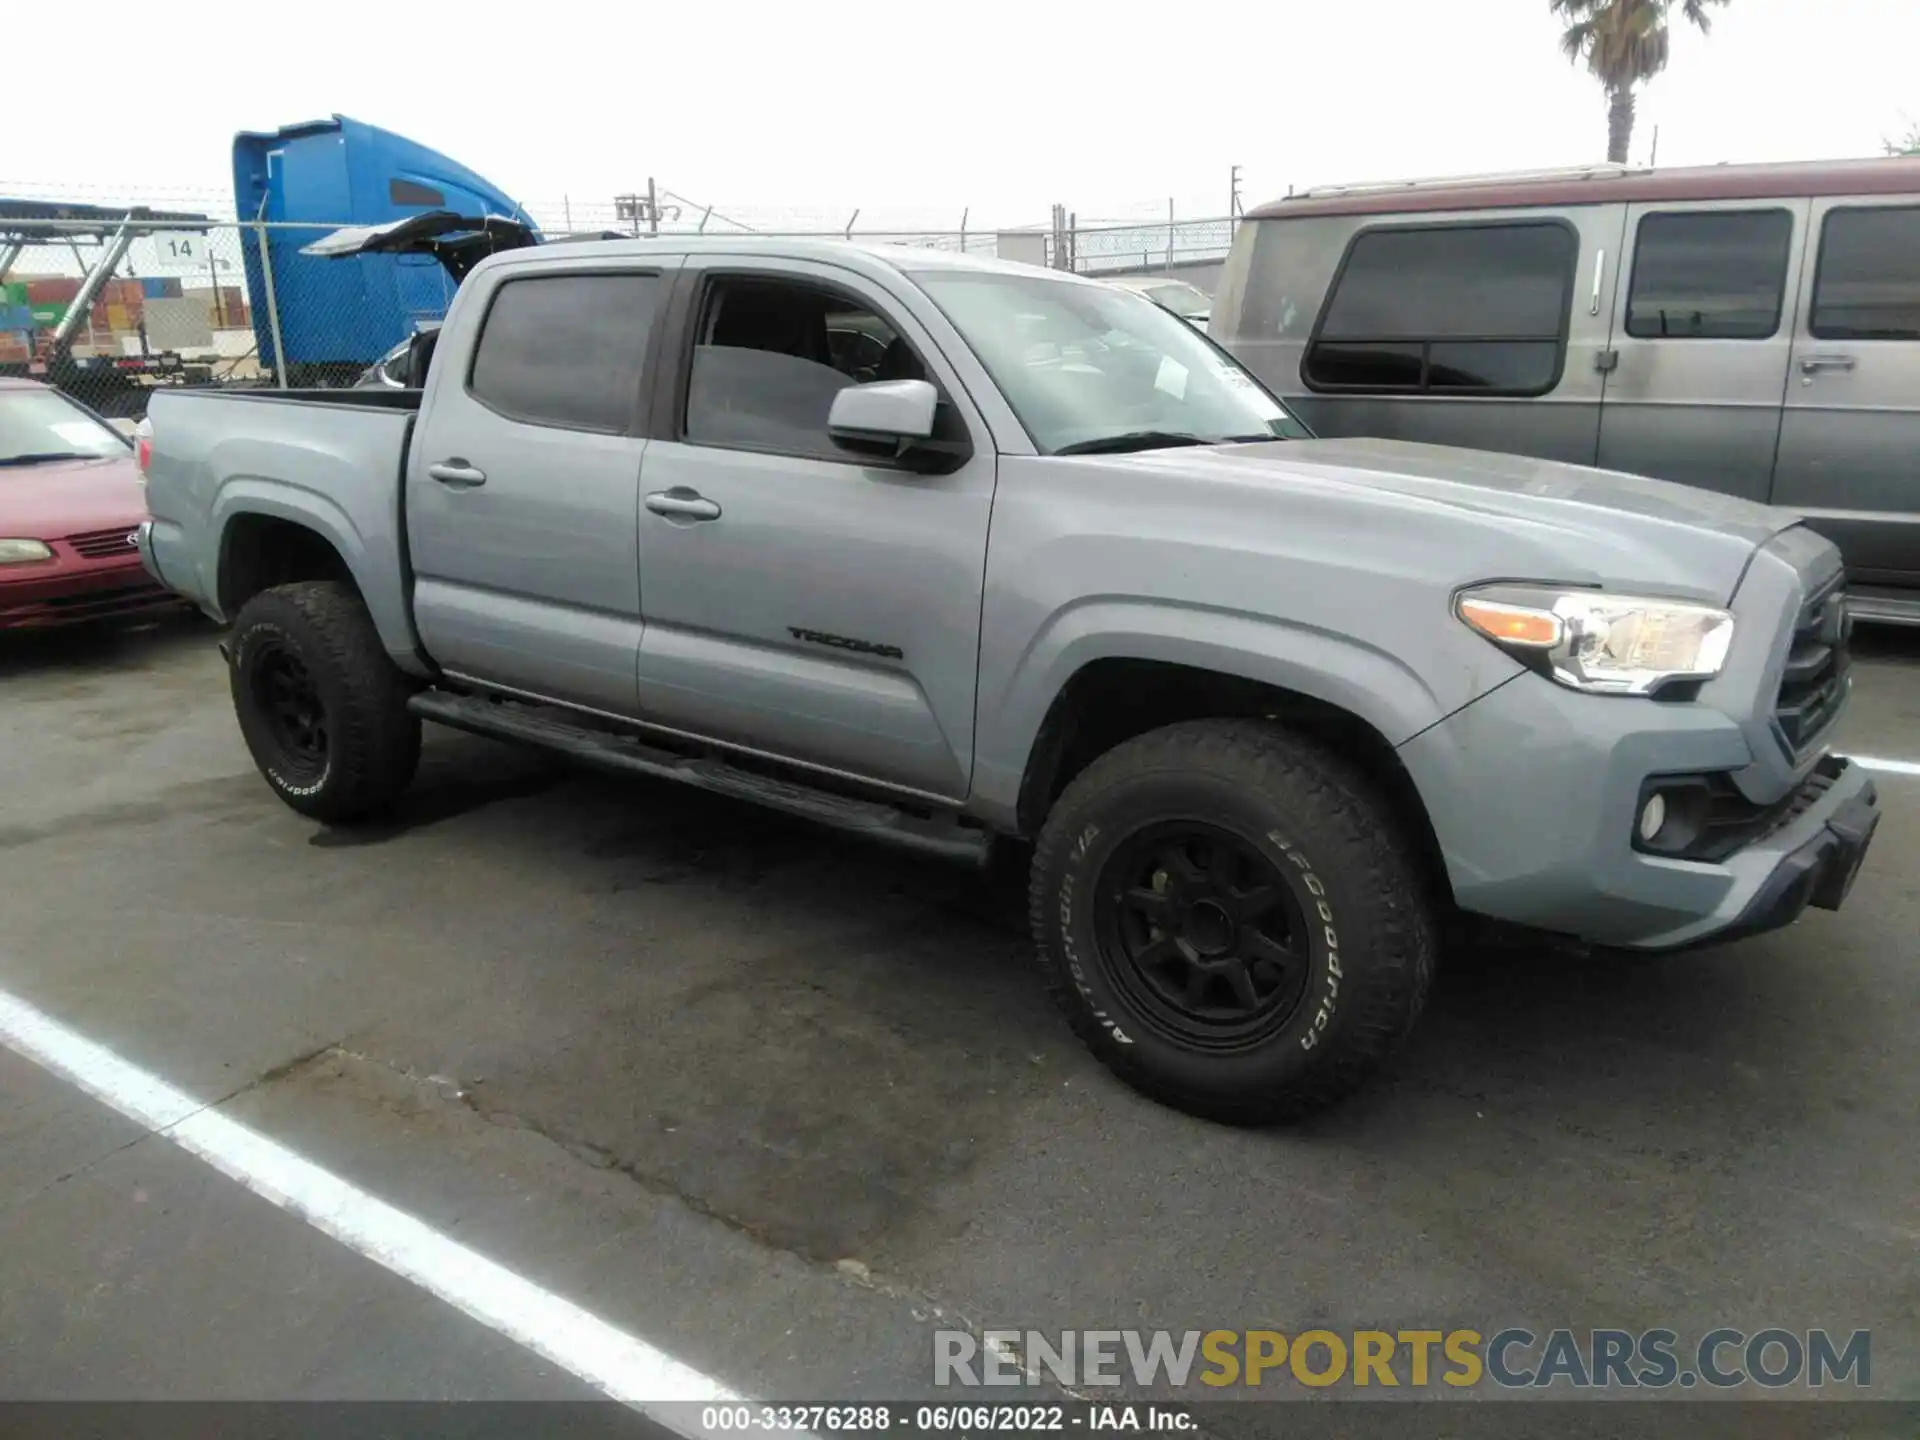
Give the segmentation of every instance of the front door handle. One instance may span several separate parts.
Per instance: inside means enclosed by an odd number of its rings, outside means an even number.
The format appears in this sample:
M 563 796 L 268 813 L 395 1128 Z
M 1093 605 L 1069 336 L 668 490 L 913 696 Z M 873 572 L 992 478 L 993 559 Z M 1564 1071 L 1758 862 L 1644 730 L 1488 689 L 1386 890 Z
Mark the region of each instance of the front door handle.
M 464 460 L 456 457 L 446 461 L 429 464 L 427 473 L 433 479 L 453 488 L 474 488 L 485 484 L 487 478 L 484 472 L 467 464 Z
M 646 508 L 653 513 L 672 518 L 694 520 L 710 520 L 719 518 L 722 512 L 718 504 L 685 487 L 676 487 L 670 490 L 650 493 L 645 498 Z
M 1854 356 L 1841 354 L 1808 354 L 1801 359 L 1800 365 L 1803 375 L 1810 376 L 1824 370 L 1853 371 L 1856 367 L 1857 362 Z

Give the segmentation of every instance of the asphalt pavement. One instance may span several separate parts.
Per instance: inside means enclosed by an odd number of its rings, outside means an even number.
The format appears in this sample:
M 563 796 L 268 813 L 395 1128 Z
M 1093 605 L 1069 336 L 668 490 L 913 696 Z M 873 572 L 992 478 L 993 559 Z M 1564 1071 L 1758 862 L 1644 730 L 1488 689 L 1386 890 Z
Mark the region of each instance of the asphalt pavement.
M 327 832 L 280 806 L 258 778 L 236 732 L 211 629 L 192 620 L 120 635 L 0 637 L 0 990 L 504 1268 L 745 1395 L 835 1399 L 930 1396 L 935 1330 L 1504 1328 L 1870 1328 L 1877 1393 L 1920 1396 L 1920 1069 L 1913 1044 L 1920 1005 L 1920 776 L 1884 774 L 1885 821 L 1847 909 L 1744 944 L 1661 960 L 1506 952 L 1455 957 L 1409 1050 L 1361 1099 L 1300 1129 L 1251 1133 L 1207 1125 L 1139 1099 L 1081 1053 L 1037 991 L 1014 887 L 673 786 L 609 778 L 470 737 L 433 732 L 416 789 L 389 825 Z M 567 1399 L 594 1393 L 582 1380 L 42 1068 L 0 1049 L 0 1398 Z M 1920 762 L 1920 635 L 1867 632 L 1841 749 Z

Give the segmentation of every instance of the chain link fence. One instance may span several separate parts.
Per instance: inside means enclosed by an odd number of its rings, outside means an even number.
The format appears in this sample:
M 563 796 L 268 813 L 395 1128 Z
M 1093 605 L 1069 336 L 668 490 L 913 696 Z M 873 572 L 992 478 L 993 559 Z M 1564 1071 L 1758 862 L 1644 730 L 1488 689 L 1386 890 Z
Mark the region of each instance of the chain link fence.
M 346 224 L 252 223 L 202 211 L 104 205 L 48 205 L 28 215 L 19 202 L 0 202 L 0 374 L 28 375 L 52 382 L 112 420 L 138 420 L 155 386 L 332 386 L 380 382 L 370 368 L 422 326 L 441 320 L 454 291 L 453 279 L 429 256 L 367 256 L 334 260 L 301 253 L 314 241 Z M 753 235 L 840 239 L 1012 259 L 1096 276 L 1188 271 L 1225 258 L 1234 222 L 1219 219 L 1080 223 L 1057 207 L 1053 224 L 1004 230 L 863 228 L 857 211 L 836 229 L 809 215 L 753 224 L 656 190 L 596 206 L 565 202 L 528 208 L 549 240 L 569 234 Z

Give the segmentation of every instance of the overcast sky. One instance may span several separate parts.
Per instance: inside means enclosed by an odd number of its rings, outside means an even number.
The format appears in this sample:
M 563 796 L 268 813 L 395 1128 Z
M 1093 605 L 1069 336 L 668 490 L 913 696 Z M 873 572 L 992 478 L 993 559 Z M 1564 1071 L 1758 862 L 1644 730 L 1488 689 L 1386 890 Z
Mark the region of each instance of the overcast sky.
M 670 190 L 758 225 L 861 214 L 861 225 L 957 225 L 964 207 L 974 228 L 1042 222 L 1056 200 L 1087 218 L 1150 214 L 1221 215 L 1236 162 L 1248 205 L 1315 182 L 1572 164 L 1604 158 L 1605 114 L 1600 88 L 1560 56 L 1547 0 L 1271 0 L 1261 5 L 1205 0 L 1154 6 L 1026 0 L 814 0 L 808 3 L 551 0 L 503 7 L 497 22 L 481 7 L 415 3 L 180 7 L 110 0 L 71 11 L 31 3 L 8 19 L 8 41 L 38 35 L 30 54 L 11 43 L 0 191 L 162 199 L 227 195 L 230 135 L 342 112 L 441 148 L 530 205 L 606 200 L 655 176 Z M 1633 159 L 1646 159 L 1657 124 L 1661 165 L 1861 155 L 1920 116 L 1920 4 L 1913 0 L 1731 0 L 1707 38 L 1681 33 L 1668 74 L 1643 94 Z

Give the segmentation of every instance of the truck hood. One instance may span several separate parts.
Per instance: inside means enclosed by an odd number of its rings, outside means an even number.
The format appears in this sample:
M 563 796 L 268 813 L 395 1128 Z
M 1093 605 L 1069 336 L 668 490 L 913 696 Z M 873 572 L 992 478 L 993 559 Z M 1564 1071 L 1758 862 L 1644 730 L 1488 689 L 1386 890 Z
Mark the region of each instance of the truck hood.
M 124 526 L 130 530 L 147 517 L 147 504 L 132 458 L 112 458 L 51 462 L 29 466 L 0 468 L 0 536 L 47 540 Z
M 1449 545 L 1447 515 L 1476 535 L 1478 543 L 1462 548 L 1480 568 L 1497 563 L 1499 573 L 1463 577 L 1533 579 L 1624 589 L 1636 587 L 1723 604 L 1729 599 L 1756 548 L 1800 521 L 1794 513 L 1679 484 L 1550 460 L 1393 440 L 1356 438 L 1301 440 L 1146 453 L 1129 459 L 1185 467 L 1198 478 L 1286 487 L 1344 487 L 1368 505 L 1420 512 L 1415 522 L 1430 525 L 1434 545 Z

